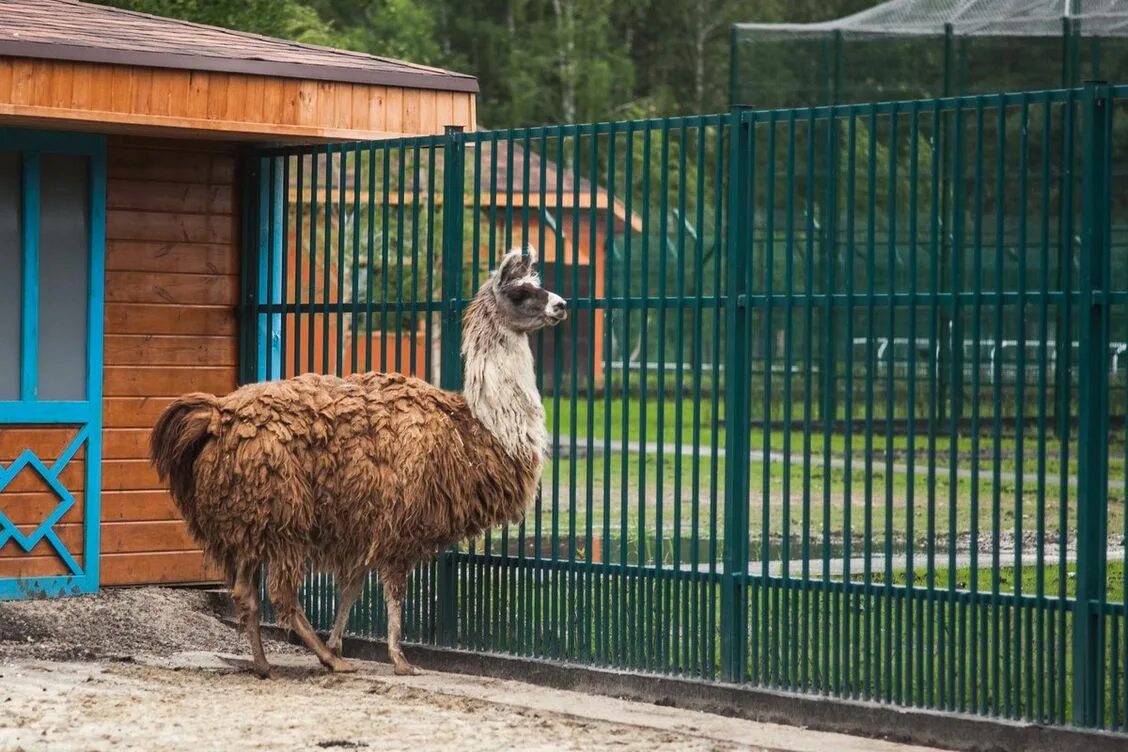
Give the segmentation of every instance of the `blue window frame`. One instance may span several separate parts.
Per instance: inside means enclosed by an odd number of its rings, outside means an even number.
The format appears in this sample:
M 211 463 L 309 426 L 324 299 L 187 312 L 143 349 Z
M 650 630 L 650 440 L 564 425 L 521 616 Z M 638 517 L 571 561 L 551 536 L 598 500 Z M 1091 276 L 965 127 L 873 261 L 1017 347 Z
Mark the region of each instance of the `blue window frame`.
M 19 268 L 18 283 L 10 278 L 7 283 L 18 290 L 18 305 L 9 294 L 8 305 L 18 316 L 19 325 L 0 331 L 0 358 L 18 361 L 18 387 L 7 388 L 0 373 L 0 431 L 12 425 L 74 427 L 74 434 L 58 457 L 42 459 L 34 446 L 25 447 L 7 466 L 0 462 L 0 549 L 16 544 L 25 554 L 46 540 L 68 573 L 41 577 L 0 577 L 0 599 L 95 592 L 99 584 L 102 397 L 106 141 L 105 136 L 0 128 L 0 231 L 5 219 L 19 226 L 18 240 L 0 249 L 0 256 Z M 54 510 L 36 524 L 17 527 L 5 513 L 5 489 L 21 473 L 35 472 L 58 500 Z M 63 542 L 54 527 L 78 501 L 64 483 L 62 471 L 82 452 L 84 471 L 81 561 Z

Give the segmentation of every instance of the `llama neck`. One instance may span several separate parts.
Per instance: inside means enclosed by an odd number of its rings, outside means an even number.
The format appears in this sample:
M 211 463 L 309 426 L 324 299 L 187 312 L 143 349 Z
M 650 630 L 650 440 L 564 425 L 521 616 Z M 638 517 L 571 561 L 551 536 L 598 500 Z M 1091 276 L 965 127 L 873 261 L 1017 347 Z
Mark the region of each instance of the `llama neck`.
M 462 350 L 465 366 L 463 393 L 471 413 L 494 437 L 510 456 L 517 460 L 535 456 L 539 469 L 547 452 L 547 437 L 544 410 L 536 384 L 534 363 L 527 336 L 500 326 L 487 306 L 476 305 L 468 312 L 464 325 Z

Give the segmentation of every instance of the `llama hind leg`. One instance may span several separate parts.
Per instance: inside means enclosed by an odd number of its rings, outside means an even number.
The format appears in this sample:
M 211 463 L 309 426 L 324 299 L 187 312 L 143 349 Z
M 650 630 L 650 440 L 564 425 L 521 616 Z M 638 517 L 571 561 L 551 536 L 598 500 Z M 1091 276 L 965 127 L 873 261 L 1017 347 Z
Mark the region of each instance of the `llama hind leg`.
M 335 672 L 342 673 L 355 672 L 356 668 L 331 652 L 321 640 L 309 622 L 298 600 L 298 592 L 302 571 L 271 566 L 269 585 L 271 601 L 275 605 L 280 623 L 293 629 L 324 666 Z
M 406 660 L 401 647 L 403 599 L 405 591 L 406 579 L 406 573 L 403 569 L 397 568 L 391 571 L 382 571 L 381 575 L 388 615 L 388 652 L 394 666 L 394 674 L 399 675 L 413 675 L 418 673 L 418 669 Z
M 345 580 L 342 585 L 339 596 L 334 624 L 328 640 L 326 644 L 330 651 L 338 656 L 342 656 L 343 640 L 343 632 L 346 627 L 351 610 L 362 589 L 364 580 L 364 572 Z
M 270 678 L 270 666 L 266 659 L 260 632 L 260 604 L 258 591 L 259 581 L 259 568 L 257 564 L 250 564 L 241 566 L 235 579 L 231 593 L 237 605 L 237 620 L 244 628 L 251 645 L 253 660 L 253 670 L 261 678 Z

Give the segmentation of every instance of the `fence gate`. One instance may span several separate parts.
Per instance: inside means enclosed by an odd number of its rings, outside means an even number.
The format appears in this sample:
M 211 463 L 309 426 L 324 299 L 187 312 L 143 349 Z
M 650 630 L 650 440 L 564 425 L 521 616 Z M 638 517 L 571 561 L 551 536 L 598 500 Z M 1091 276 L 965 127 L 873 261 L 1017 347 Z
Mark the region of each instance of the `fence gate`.
M 409 640 L 1050 723 L 1126 729 L 1128 642 L 1124 565 L 1125 420 L 1128 376 L 1119 355 L 1128 336 L 1125 88 L 1091 84 L 1083 89 L 480 132 L 401 140 L 262 150 L 248 164 L 248 259 L 243 362 L 247 381 L 312 371 L 396 370 L 458 389 L 461 310 L 500 254 L 517 243 L 538 246 L 545 285 L 568 298 L 573 317 L 533 341 L 553 449 L 538 499 L 523 522 L 463 543 L 414 573 L 406 618 Z M 357 635 L 382 635 L 385 617 L 374 577 L 349 625 Z M 313 574 L 303 596 L 313 622 L 327 628 L 335 614 L 332 582 Z

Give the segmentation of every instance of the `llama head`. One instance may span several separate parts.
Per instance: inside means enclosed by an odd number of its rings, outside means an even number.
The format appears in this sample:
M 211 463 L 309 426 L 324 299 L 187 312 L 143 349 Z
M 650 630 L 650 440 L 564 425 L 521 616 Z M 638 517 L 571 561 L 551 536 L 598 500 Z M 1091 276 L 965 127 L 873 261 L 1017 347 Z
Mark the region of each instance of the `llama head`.
M 527 260 L 520 248 L 514 248 L 504 255 L 492 277 L 492 293 L 499 317 L 503 324 L 514 331 L 522 333 L 532 332 L 547 326 L 555 326 L 567 318 L 566 303 L 562 297 L 543 288 L 536 270 L 537 252 L 530 245 L 527 249 Z

